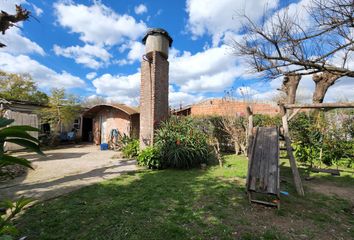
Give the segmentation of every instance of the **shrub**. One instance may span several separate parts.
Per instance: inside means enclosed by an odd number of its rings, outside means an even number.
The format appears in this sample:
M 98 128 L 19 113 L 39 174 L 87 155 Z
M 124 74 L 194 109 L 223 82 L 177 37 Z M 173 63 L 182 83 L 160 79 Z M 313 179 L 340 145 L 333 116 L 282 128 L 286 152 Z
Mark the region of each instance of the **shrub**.
M 133 139 L 126 143 L 122 148 L 123 156 L 127 158 L 130 158 L 138 156 L 139 148 L 139 141 L 135 139 Z
M 137 158 L 138 164 L 142 166 L 145 166 L 151 169 L 160 169 L 162 166 L 161 161 L 161 157 L 159 153 L 159 150 L 155 147 L 148 147 L 140 151 L 140 152 Z
M 15 202 L 13 202 L 9 200 L 5 200 L 0 202 L 0 207 L 4 210 L 0 215 L 0 239 L 8 240 L 12 240 L 16 238 L 13 237 L 19 234 L 19 233 L 17 229 L 12 222 L 13 218 L 14 218 L 20 213 L 22 209 L 30 203 L 32 202 L 32 200 L 24 197 L 21 198 Z M 11 212 L 8 215 L 7 212 Z
M 186 169 L 199 166 L 202 163 L 207 163 L 212 156 L 210 147 L 209 147 L 206 134 L 198 128 L 198 124 L 189 117 L 184 117 L 172 116 L 169 120 L 161 124 L 161 128 L 157 130 L 155 139 L 156 147 L 160 152 L 161 160 L 161 168 L 175 168 Z
M 279 115 L 272 116 L 260 114 L 255 114 L 254 117 L 254 126 L 263 127 L 269 127 L 280 126 L 282 125 L 281 116 Z
M 351 138 L 351 128 L 348 124 L 348 119 L 352 119 L 350 113 L 340 111 L 323 113 L 318 111 L 307 113 L 299 113 L 295 119 L 289 123 L 293 142 L 293 146 L 295 149 L 295 155 L 300 162 L 312 164 L 324 164 L 328 166 L 335 164 L 342 164 L 346 166 L 351 166 L 352 162 L 350 161 L 353 151 L 353 141 Z

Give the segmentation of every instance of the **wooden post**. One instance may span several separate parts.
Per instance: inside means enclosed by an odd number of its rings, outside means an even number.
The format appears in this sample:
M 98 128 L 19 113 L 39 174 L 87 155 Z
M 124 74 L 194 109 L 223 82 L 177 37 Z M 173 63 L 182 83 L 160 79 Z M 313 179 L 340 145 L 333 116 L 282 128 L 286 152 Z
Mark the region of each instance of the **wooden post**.
M 247 137 L 247 152 L 248 164 L 247 177 L 246 186 L 248 181 L 248 180 L 250 173 L 249 173 L 251 161 L 252 155 L 253 149 L 252 151 L 253 145 L 253 113 L 250 106 L 247 106 L 246 110 L 248 118 L 248 122 Z M 251 195 L 249 195 L 249 200 L 251 200 Z
M 300 176 L 293 153 L 291 145 L 291 141 L 289 137 L 288 119 L 287 118 L 286 109 L 284 105 L 280 105 L 280 109 L 282 114 L 282 123 L 284 132 L 285 144 L 286 142 L 286 147 L 289 158 L 291 168 L 297 193 L 301 196 L 304 196 L 304 192 Z
M 251 155 L 250 154 L 250 151 L 252 147 L 253 137 L 253 114 L 252 110 L 250 106 L 247 106 L 246 111 L 247 111 L 248 121 L 247 139 L 248 140 L 247 147 L 247 156 Z

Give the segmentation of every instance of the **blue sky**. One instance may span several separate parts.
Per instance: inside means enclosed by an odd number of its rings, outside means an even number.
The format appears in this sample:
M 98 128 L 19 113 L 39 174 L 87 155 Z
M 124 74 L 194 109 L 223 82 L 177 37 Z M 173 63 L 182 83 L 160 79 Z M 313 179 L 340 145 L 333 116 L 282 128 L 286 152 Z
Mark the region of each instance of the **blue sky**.
M 32 18 L 27 22 L 20 24 L 20 28 L 12 28 L 0 37 L 0 41 L 8 45 L 0 51 L 0 70 L 18 73 L 30 73 L 41 89 L 47 92 L 54 87 L 62 87 L 82 97 L 103 96 L 109 101 L 123 102 L 132 105 L 139 105 L 140 67 L 140 60 L 144 50 L 141 40 L 147 29 L 153 27 L 161 27 L 167 30 L 174 40 L 170 55 L 170 105 L 188 104 L 212 97 L 222 97 L 226 89 L 235 88 L 237 95 L 242 87 L 255 101 L 268 101 L 273 99 L 277 92 L 281 79 L 265 81 L 258 76 L 249 72 L 246 63 L 233 55 L 230 46 L 231 40 L 241 37 L 240 29 L 241 23 L 237 13 L 244 12 L 255 20 L 260 19 L 266 8 L 272 13 L 286 7 L 298 9 L 306 21 L 306 14 L 302 7 L 308 4 L 308 0 L 297 1 L 241 0 L 186 0 L 166 1 L 158 0 L 144 1 L 140 0 L 92 1 L 60 1 L 0 0 L 0 9 L 10 12 L 14 12 L 14 3 L 19 3 L 31 11 L 39 22 Z M 329 91 L 326 100 L 330 101 L 342 99 L 354 100 L 354 85 L 349 80 L 343 80 Z M 309 77 L 300 84 L 300 98 L 309 98 L 314 85 Z

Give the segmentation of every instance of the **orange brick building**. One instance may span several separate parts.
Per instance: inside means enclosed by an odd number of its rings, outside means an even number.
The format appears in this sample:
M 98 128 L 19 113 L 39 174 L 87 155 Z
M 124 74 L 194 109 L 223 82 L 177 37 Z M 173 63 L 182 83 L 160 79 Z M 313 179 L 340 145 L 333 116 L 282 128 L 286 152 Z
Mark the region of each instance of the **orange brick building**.
M 175 109 L 173 113 L 177 115 L 183 115 L 188 116 L 186 115 L 199 116 L 208 116 L 215 115 L 219 116 L 224 115 L 237 115 L 241 116 L 246 115 L 246 107 L 251 106 L 254 114 L 262 114 L 269 115 L 273 116 L 279 113 L 279 107 L 275 105 L 264 103 L 249 103 L 240 101 L 220 99 L 209 99 L 198 103 L 178 109 Z

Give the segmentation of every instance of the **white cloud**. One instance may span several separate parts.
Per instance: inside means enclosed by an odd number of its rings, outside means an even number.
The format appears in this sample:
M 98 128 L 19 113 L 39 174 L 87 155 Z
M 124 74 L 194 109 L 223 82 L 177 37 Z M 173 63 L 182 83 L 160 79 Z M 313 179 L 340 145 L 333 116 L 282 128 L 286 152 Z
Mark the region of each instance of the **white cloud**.
M 91 72 L 87 74 L 86 73 L 86 78 L 90 80 L 94 79 L 97 75 L 97 73 L 95 72 Z
M 55 71 L 24 55 L 14 56 L 10 54 L 6 53 L 0 53 L 0 69 L 7 72 L 14 73 L 28 73 L 32 76 L 34 81 L 37 82 L 40 88 L 46 88 L 46 89 L 55 87 L 62 88 L 69 88 L 84 87 L 85 83 L 83 80 L 64 71 L 60 73 Z
M 134 9 L 135 13 L 139 15 L 147 12 L 147 8 L 146 5 L 142 4 L 141 4 L 137 6 L 136 5 Z
M 226 46 L 222 45 L 221 47 L 210 48 L 202 52 L 199 52 L 193 55 L 189 52 L 185 52 L 180 55 L 174 51 L 175 56 L 171 56 L 170 63 L 170 82 L 178 85 L 181 87 L 181 91 L 186 92 L 197 92 L 201 91 L 206 92 L 219 92 L 231 86 L 235 79 L 235 78 L 241 76 L 244 72 L 241 62 L 237 65 L 237 59 L 231 55 Z
M 134 61 L 139 61 L 142 57 L 145 51 L 145 46 L 140 42 L 136 41 L 132 43 L 130 47 L 130 51 L 128 52 L 128 56 L 127 56 L 131 63 L 136 62 Z
M 5 35 L 0 34 L 0 42 L 5 43 L 6 47 L 0 49 L 1 52 L 8 52 L 14 54 L 23 54 L 36 53 L 41 55 L 45 55 L 45 51 L 38 44 L 23 36 L 21 32 L 18 28 L 13 27 L 7 30 Z
M 133 17 L 126 14 L 122 15 L 117 14 L 111 9 L 103 4 L 99 1 L 94 1 L 94 4 L 90 6 L 86 6 L 81 4 L 76 4 L 72 2 L 67 3 L 63 2 L 55 3 L 54 6 L 56 13 L 58 22 L 61 26 L 69 28 L 71 32 L 74 32 L 80 34 L 80 39 L 86 43 L 113 45 L 122 43 L 127 39 L 134 40 L 141 36 L 145 32 L 147 28 L 144 22 L 137 22 Z
M 38 44 L 23 36 L 21 30 L 16 27 L 11 27 L 6 31 L 5 35 L 0 34 L 0 42 L 7 46 L 3 48 L 0 48 L 0 52 L 7 52 L 13 54 L 23 54 L 36 53 L 41 55 L 45 55 L 45 51 Z M 10 14 L 15 14 L 16 10 L 15 5 L 28 4 L 28 2 L 24 0 L 17 0 L 13 1 L 0 1 L 0 9 Z M 23 27 L 23 22 L 18 22 L 15 26 Z
M 208 34 L 212 36 L 213 40 L 213 45 L 217 46 L 220 40 L 226 32 L 231 31 L 235 32 L 239 31 L 243 23 L 237 15 L 246 13 L 252 20 L 256 21 L 263 15 L 265 11 L 275 8 L 278 4 L 278 0 L 268 1 L 270 0 L 249 0 L 245 1 L 223 0 L 187 0 L 186 6 L 186 10 L 188 14 L 188 29 L 192 34 L 194 38 L 196 38 Z
M 28 2 L 25 0 L 12 0 L 14 1 L 7 0 L 3 0 L 1 1 L 0 2 L 0 8 L 1 10 L 6 12 L 10 14 L 15 14 L 16 12 L 15 4 L 16 5 L 26 4 Z
M 54 45 L 53 49 L 56 55 L 74 59 L 76 63 L 81 64 L 89 68 L 96 69 L 97 69 L 108 64 L 111 57 L 111 55 L 108 51 L 101 47 L 94 45 L 85 44 L 83 47 L 77 46 L 73 46 L 65 48 L 59 47 L 58 45 Z
M 140 79 L 141 75 L 139 71 L 137 73 L 122 76 L 118 75 L 114 76 L 110 74 L 105 74 L 93 80 L 93 84 L 96 89 L 96 94 L 105 97 L 108 101 L 113 102 L 119 102 L 135 106 L 139 105 L 140 87 Z M 187 92 L 177 91 L 170 85 L 169 90 L 169 105 L 173 107 L 177 107 L 181 104 L 184 106 L 195 102 L 204 99 L 204 96 L 201 94 L 191 94 Z
M 140 85 L 140 72 L 130 75 L 123 76 L 117 75 L 114 76 L 110 74 L 105 74 L 97 78 L 92 81 L 93 84 L 96 89 L 97 94 L 105 96 L 109 99 L 113 101 L 117 101 L 125 103 L 131 105 L 137 105 L 140 92 L 139 93 Z
M 169 105 L 173 108 L 177 108 L 181 106 L 185 106 L 191 104 L 192 104 L 200 101 L 205 98 L 201 95 L 195 95 L 184 92 L 178 91 L 174 91 L 174 90 L 170 88 L 169 93 Z
M 354 83 L 353 78 L 344 77 L 336 81 L 336 83 L 329 88 L 327 92 L 325 97 L 324 102 L 349 101 L 354 101 Z M 301 102 L 312 102 L 312 96 L 315 89 L 315 85 L 312 79 L 312 76 L 308 75 L 307 76 L 303 76 L 298 87 L 296 101 Z M 279 94 L 278 88 L 280 88 L 282 81 L 282 77 L 277 79 L 273 80 L 268 84 L 268 88 L 266 91 L 261 91 L 257 94 L 253 95 L 254 98 L 261 100 L 273 100 L 276 95 Z M 265 82 L 264 85 L 267 85 Z M 252 89 L 252 85 L 250 86 Z M 258 87 L 253 87 L 254 88 Z
M 121 45 L 118 49 L 120 53 L 122 53 L 128 50 L 127 57 L 123 59 L 119 59 L 113 60 L 113 63 L 115 63 L 121 66 L 135 63 L 136 61 L 140 61 L 145 51 L 145 47 L 141 42 L 137 41 L 131 41 Z
M 33 3 L 32 6 L 35 12 L 36 16 L 41 16 L 43 12 L 43 10 L 35 5 Z
M 249 87 L 250 86 L 245 86 L 243 87 L 238 87 L 237 90 L 236 89 L 238 95 L 241 96 L 251 96 L 255 95 L 259 93 L 258 91 L 254 89 Z

